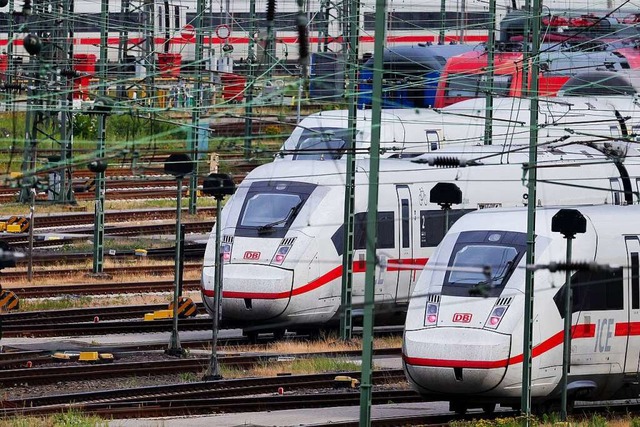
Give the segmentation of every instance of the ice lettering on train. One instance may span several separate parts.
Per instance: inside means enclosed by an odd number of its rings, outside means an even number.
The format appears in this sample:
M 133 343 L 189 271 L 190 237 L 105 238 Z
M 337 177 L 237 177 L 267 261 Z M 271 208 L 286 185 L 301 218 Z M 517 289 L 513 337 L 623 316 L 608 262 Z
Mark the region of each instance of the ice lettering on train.
M 609 352 L 611 348 L 609 341 L 613 334 L 613 329 L 614 321 L 613 317 L 608 319 L 601 319 L 597 320 L 596 325 L 596 332 L 595 336 L 596 340 L 595 344 L 594 351 L 605 352 Z

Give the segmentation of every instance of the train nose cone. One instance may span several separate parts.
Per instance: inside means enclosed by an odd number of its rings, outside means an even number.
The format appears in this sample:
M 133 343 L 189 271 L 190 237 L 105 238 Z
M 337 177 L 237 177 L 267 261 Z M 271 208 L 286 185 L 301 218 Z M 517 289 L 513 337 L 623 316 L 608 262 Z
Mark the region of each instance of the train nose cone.
M 254 325 L 256 321 L 265 321 L 276 317 L 282 314 L 288 305 L 293 284 L 293 272 L 285 269 L 265 265 L 229 264 L 223 267 L 224 282 L 223 287 L 222 314 L 224 323 L 230 322 L 237 326 Z M 207 288 L 213 289 L 213 280 L 214 268 L 203 268 L 204 295 L 214 295 Z
M 423 393 L 473 394 L 487 392 L 499 385 L 505 375 L 508 366 L 511 346 L 511 336 L 486 330 L 442 327 L 428 329 L 405 331 L 403 360 L 408 380 Z

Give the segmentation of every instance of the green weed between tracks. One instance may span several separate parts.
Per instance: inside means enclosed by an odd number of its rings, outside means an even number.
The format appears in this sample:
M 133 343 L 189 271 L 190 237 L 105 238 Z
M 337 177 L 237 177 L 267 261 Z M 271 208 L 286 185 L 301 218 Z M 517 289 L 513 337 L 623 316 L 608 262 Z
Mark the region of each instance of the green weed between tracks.
M 82 427 L 107 426 L 108 422 L 98 417 L 84 415 L 78 412 L 72 411 L 45 417 L 17 417 L 0 420 L 0 427 Z

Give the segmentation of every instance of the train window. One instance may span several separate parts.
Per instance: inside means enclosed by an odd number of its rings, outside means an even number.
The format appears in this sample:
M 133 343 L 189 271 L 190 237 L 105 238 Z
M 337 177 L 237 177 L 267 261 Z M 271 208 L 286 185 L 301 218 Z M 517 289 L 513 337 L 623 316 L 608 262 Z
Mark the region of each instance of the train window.
M 349 134 L 350 130 L 345 128 L 308 128 L 303 131 L 297 141 L 295 147 L 297 151 L 293 158 L 294 160 L 301 159 L 305 160 L 324 159 L 338 159 L 342 157 L 343 151 L 350 136 Z
M 640 266 L 638 252 L 631 252 L 631 279 L 632 289 L 631 287 L 632 295 L 632 309 L 640 309 L 640 281 L 639 270 Z
M 402 199 L 401 202 L 402 229 L 402 248 L 406 248 L 410 247 L 410 220 L 409 203 L 408 199 Z
M 422 210 L 420 213 L 420 247 L 435 247 L 441 242 L 445 234 L 445 213 L 441 210 Z M 449 211 L 448 216 L 449 227 L 465 214 L 474 210 L 466 209 L 455 209 Z
M 526 251 L 526 233 L 522 233 L 499 231 L 471 231 L 460 233 L 452 252 L 448 264 L 449 270 L 445 276 L 441 295 L 490 297 L 499 295 L 515 268 Z
M 327 159 L 336 160 L 341 158 L 345 144 L 345 141 L 341 139 L 327 139 L 323 137 L 312 137 L 300 141 L 298 145 L 297 152 L 294 156 L 293 160 L 323 160 Z
M 394 212 L 390 211 L 386 211 L 384 212 L 378 212 L 378 218 L 377 223 L 378 227 L 377 232 L 377 249 L 385 249 L 394 248 L 395 244 Z M 354 220 L 354 249 L 366 249 L 366 232 L 367 212 L 356 213 Z
M 281 227 L 284 225 L 282 221 L 288 218 L 293 208 L 299 205 L 301 199 L 298 195 L 286 194 L 255 194 L 247 199 L 246 208 L 241 219 L 241 225 L 251 227 L 263 226 L 266 224 L 277 223 L 273 227 Z
M 252 184 L 248 191 L 236 225 L 236 235 L 246 237 L 259 237 L 280 238 L 284 236 L 316 186 L 312 184 L 280 181 L 260 181 Z
M 479 96 L 479 75 L 469 74 L 450 74 L 447 80 L 447 84 L 446 97 L 451 97 L 474 98 Z
M 572 300 L 572 313 L 583 311 L 594 311 L 621 310 L 624 308 L 623 285 L 623 280 L 622 267 L 607 271 L 580 271 L 573 274 L 571 279 L 573 295 Z M 564 305 L 565 285 L 563 285 L 554 296 L 554 300 L 560 314 L 564 319 Z
M 440 141 L 438 132 L 434 130 L 426 130 L 426 139 L 429 146 L 429 150 L 434 151 L 438 150 Z
M 484 95 L 486 92 L 490 92 L 497 96 L 510 96 L 510 91 L 512 76 L 510 75 L 493 75 L 493 82 L 489 81 L 486 75 L 482 75 L 481 80 L 481 86 L 480 95 Z

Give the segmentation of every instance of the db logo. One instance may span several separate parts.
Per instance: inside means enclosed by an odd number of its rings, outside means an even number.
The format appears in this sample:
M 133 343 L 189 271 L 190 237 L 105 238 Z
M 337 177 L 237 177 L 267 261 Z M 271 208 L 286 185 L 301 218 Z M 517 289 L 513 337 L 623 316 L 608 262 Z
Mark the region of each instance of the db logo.
M 244 254 L 244 259 L 255 260 L 259 260 L 260 258 L 261 253 L 260 252 L 252 251 L 246 251 Z
M 455 313 L 452 320 L 453 322 L 462 323 L 470 323 L 470 322 L 472 318 L 472 314 L 470 313 Z

